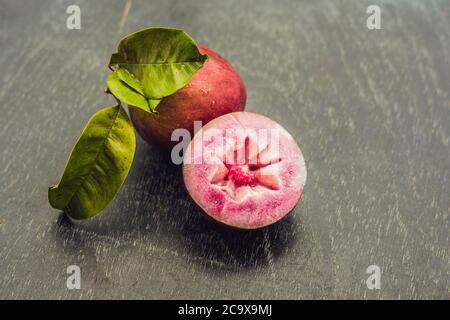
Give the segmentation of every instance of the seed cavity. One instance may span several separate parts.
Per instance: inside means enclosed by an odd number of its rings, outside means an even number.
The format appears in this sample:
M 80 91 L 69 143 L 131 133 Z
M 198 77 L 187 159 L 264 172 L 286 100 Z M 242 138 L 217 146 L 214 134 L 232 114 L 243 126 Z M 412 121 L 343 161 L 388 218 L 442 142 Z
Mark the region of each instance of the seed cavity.
M 279 157 L 274 157 L 268 144 L 261 150 L 250 149 L 251 139 L 248 135 L 244 141 L 244 145 L 238 146 L 237 143 L 232 151 L 234 157 L 230 163 L 230 159 L 224 155 L 219 160 L 211 177 L 210 182 L 218 186 L 232 199 L 236 201 L 242 200 L 252 191 L 260 193 L 262 187 L 266 190 L 272 191 L 281 189 L 282 184 L 279 176 L 280 168 L 280 164 L 283 159 Z M 245 161 L 238 162 L 238 155 L 244 156 Z

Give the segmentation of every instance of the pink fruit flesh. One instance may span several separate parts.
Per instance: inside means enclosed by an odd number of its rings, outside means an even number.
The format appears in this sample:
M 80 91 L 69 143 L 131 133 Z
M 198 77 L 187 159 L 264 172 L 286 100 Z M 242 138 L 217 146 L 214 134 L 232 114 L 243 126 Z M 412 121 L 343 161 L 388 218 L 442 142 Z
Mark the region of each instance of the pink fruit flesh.
M 267 226 L 281 219 L 293 209 L 300 198 L 306 179 L 306 169 L 304 159 L 298 146 L 290 134 L 282 127 L 271 119 L 258 114 L 247 112 L 236 112 L 224 115 L 210 122 L 197 133 L 187 148 L 183 166 L 183 176 L 185 185 L 194 202 L 208 215 L 218 221 L 237 228 L 252 229 Z M 259 132 L 269 132 L 266 136 L 256 134 Z M 271 139 L 276 136 L 280 139 Z
M 246 99 L 246 91 L 245 86 L 239 75 L 227 61 L 216 52 L 204 46 L 199 46 L 200 53 L 208 55 L 208 61 L 194 75 L 189 83 L 174 94 L 163 99 L 157 107 L 158 117 L 136 108 L 130 108 L 131 119 L 140 136 L 149 143 L 159 145 L 167 148 L 175 145 L 179 141 L 171 141 L 171 133 L 178 128 L 188 129 L 193 135 L 194 121 L 202 121 L 203 125 L 215 118 L 227 113 L 244 110 Z

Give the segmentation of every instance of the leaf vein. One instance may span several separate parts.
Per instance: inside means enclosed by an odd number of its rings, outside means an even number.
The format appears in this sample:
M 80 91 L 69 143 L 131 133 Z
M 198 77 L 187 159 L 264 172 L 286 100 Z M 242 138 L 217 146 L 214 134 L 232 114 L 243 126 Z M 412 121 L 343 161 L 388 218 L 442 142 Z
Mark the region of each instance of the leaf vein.
M 89 168 L 87 173 L 81 177 L 81 181 L 76 187 L 69 200 L 66 205 L 67 208 L 71 202 L 73 198 L 78 192 L 86 180 L 89 175 L 90 177 L 93 168 L 99 157 L 101 153 L 101 152 L 105 147 L 107 139 L 116 123 L 116 122 L 121 110 L 121 106 L 119 104 L 118 107 L 118 111 L 114 118 L 114 119 L 111 126 L 108 131 L 100 148 Z

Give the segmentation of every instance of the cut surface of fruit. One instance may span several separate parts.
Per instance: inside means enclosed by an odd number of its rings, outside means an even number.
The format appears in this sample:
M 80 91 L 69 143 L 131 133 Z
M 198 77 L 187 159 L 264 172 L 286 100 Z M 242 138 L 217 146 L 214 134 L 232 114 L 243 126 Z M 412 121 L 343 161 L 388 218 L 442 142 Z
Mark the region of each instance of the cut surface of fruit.
M 293 209 L 298 201 L 303 191 L 306 179 L 306 170 L 304 158 L 296 142 L 286 130 L 274 121 L 264 116 L 249 112 L 234 112 L 214 119 L 205 126 L 196 134 L 186 150 L 183 167 L 183 176 L 185 185 L 194 202 L 208 215 L 218 221 L 237 228 L 252 229 L 267 226 L 281 219 Z

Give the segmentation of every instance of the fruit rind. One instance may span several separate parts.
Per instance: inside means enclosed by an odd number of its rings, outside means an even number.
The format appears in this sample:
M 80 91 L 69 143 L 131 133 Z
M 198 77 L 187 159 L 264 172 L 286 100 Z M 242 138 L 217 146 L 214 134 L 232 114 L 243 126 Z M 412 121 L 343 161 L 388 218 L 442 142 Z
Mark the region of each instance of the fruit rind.
M 199 45 L 199 49 L 202 54 L 206 54 L 210 58 L 204 64 L 193 76 L 188 84 L 170 96 L 163 98 L 156 109 L 158 116 L 135 108 L 130 108 L 130 117 L 138 133 L 147 143 L 169 149 L 180 141 L 171 141 L 171 136 L 175 129 L 187 129 L 193 136 L 194 132 L 194 121 L 201 121 L 203 126 L 213 119 L 230 112 L 243 111 L 245 107 L 247 96 L 245 85 L 239 75 L 229 62 L 212 49 Z

